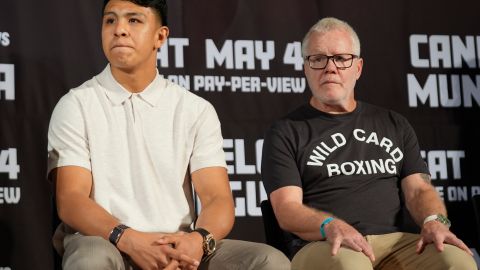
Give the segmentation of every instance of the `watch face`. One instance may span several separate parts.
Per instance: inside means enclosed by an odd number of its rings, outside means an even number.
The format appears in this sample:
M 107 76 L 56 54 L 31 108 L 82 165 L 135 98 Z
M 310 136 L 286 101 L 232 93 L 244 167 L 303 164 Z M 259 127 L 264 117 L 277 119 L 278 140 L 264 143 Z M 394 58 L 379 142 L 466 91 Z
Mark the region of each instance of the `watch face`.
M 207 243 L 207 249 L 210 254 L 214 252 L 216 248 L 216 242 L 214 238 L 213 237 L 209 239 L 208 238 L 206 245 Z
M 448 218 L 442 215 L 438 215 L 437 217 L 437 221 L 438 221 L 443 224 L 447 226 L 448 227 L 450 227 L 451 224 Z
M 204 252 L 207 256 L 211 254 L 215 251 L 216 247 L 216 242 L 212 235 L 210 234 L 208 235 L 207 235 L 204 241 Z
M 216 247 L 216 242 L 212 234 L 210 233 L 206 230 L 202 228 L 198 228 L 193 231 L 195 231 L 202 235 L 203 239 L 203 244 L 202 249 L 203 247 L 204 256 L 208 256 L 212 254 L 215 251 Z

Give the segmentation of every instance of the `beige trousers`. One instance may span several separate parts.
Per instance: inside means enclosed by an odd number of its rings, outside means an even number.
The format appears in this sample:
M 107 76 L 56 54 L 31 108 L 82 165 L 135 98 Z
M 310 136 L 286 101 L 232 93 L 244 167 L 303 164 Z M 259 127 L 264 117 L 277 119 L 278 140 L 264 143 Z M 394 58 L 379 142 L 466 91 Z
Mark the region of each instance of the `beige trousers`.
M 235 240 L 230 240 L 224 239 L 218 243 L 218 248 L 215 253 L 201 263 L 198 269 L 204 270 L 208 269 L 219 270 L 290 270 L 290 262 L 286 256 L 281 252 L 268 245 L 258 243 Z M 117 248 L 107 241 L 100 237 L 92 236 L 84 236 L 77 233 L 72 235 L 67 235 L 64 240 L 65 254 L 64 252 L 62 265 L 64 270 L 90 269 L 115 269 L 124 270 L 137 269 L 121 255 Z
M 397 232 L 383 235 L 370 235 L 365 237 L 368 242 L 372 247 L 376 259 L 373 264 L 363 253 L 354 251 L 347 248 L 341 247 L 336 256 L 331 256 L 331 244 L 326 241 L 319 241 L 310 243 L 301 249 L 294 257 L 292 261 L 292 270 L 313 270 L 330 269 L 334 270 L 345 269 L 364 270 L 368 269 L 389 270 L 444 270 L 448 269 L 469 270 L 478 270 L 473 257 L 455 246 L 449 245 L 445 245 L 444 252 L 438 252 L 433 244 L 428 244 L 422 254 L 418 254 L 415 252 L 419 234 L 414 234 Z

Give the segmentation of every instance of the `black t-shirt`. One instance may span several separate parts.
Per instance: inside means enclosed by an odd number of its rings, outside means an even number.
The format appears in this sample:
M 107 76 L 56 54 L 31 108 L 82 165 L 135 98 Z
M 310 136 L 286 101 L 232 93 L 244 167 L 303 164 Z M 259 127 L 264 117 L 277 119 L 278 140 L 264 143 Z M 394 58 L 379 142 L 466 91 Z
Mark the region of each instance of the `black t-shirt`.
M 269 129 L 264 140 L 262 164 L 262 178 L 268 194 L 277 189 L 286 186 L 297 186 L 303 188 L 303 203 L 313 208 L 329 212 L 346 221 L 364 235 L 392 233 L 398 231 L 397 216 L 400 212 L 399 184 L 401 179 L 415 173 L 429 173 L 421 157 L 415 132 L 405 118 L 398 114 L 363 102 L 358 102 L 355 110 L 351 113 L 336 115 L 328 114 L 317 110 L 310 105 L 304 105 L 277 122 Z

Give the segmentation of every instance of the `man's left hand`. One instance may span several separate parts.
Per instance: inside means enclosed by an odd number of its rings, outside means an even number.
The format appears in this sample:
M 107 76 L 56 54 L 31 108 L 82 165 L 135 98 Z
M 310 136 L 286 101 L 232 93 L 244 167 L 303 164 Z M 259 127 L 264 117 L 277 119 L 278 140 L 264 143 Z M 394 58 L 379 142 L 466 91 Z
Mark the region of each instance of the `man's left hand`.
M 183 253 L 196 260 L 201 261 L 203 254 L 203 248 L 202 244 L 203 242 L 203 237 L 199 233 L 195 232 L 188 233 L 182 232 L 178 232 L 178 233 L 167 235 L 161 238 L 160 240 L 156 241 L 156 244 L 171 244 L 177 250 Z M 195 270 L 198 268 L 192 265 L 188 265 L 181 262 L 179 267 L 182 269 Z
M 427 244 L 433 243 L 438 251 L 441 252 L 444 250 L 444 243 L 453 245 L 458 247 L 473 256 L 473 254 L 469 248 L 465 245 L 463 241 L 457 238 L 445 225 L 440 223 L 436 221 L 431 221 L 424 224 L 422 228 L 420 240 L 418 241 L 417 246 L 416 252 L 419 254 L 423 252 Z

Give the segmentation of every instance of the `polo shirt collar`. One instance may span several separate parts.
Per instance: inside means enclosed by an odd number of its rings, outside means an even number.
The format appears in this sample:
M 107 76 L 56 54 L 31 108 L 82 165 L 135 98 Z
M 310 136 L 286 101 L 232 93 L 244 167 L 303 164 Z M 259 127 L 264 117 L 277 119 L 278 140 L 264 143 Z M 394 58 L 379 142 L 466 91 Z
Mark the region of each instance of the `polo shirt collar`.
M 114 105 L 122 105 L 127 99 L 131 97 L 134 93 L 130 92 L 124 88 L 121 84 L 116 81 L 111 72 L 110 65 L 109 63 L 102 72 L 96 76 L 96 78 L 101 86 L 103 87 L 108 98 Z M 157 106 L 166 87 L 169 82 L 157 73 L 156 76 L 152 82 L 142 91 L 137 94 L 140 98 L 153 107 Z

